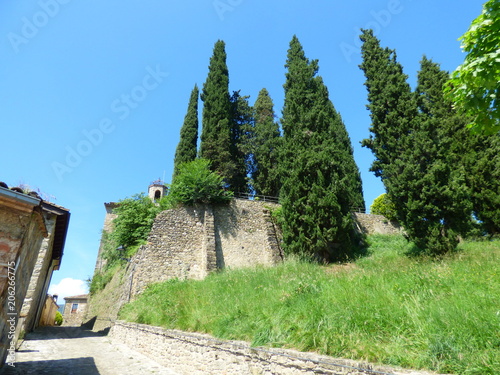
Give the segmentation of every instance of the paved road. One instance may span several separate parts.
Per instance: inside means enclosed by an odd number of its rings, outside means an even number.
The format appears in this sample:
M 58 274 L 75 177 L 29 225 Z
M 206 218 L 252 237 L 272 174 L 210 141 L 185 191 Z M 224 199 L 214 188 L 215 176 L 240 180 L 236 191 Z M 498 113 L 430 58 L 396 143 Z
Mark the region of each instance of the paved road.
M 44 374 L 57 375 L 153 375 L 179 375 L 141 354 L 130 349 L 125 345 L 112 341 L 109 337 L 79 328 L 73 327 L 45 327 L 28 334 L 16 355 L 15 367 L 5 365 L 0 371 L 0 375 L 40 375 Z

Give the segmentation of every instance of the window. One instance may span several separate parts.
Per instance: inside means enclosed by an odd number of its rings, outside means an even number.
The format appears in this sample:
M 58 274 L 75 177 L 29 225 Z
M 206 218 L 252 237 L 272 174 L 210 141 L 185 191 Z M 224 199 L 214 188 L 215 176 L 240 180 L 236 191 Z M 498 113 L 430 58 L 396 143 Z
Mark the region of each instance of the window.
M 160 190 L 156 190 L 154 197 L 155 200 L 157 200 L 161 198 L 161 192 Z
M 76 313 L 78 309 L 78 303 L 73 303 L 72 306 L 71 313 Z

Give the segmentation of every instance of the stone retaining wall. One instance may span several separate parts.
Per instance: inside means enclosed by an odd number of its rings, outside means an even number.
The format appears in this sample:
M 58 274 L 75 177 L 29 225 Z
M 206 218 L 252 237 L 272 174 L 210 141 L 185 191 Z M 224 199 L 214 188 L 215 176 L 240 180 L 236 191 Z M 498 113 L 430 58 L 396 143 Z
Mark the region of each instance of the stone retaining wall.
M 396 222 L 392 222 L 387 219 L 382 215 L 368 214 L 358 213 L 354 213 L 356 228 L 360 232 L 368 235 L 375 234 L 402 234 L 402 228 Z
M 142 246 L 131 261 L 131 273 L 130 292 L 132 296 L 142 292 L 149 284 L 175 278 L 180 279 L 204 279 L 210 272 L 224 268 L 238 268 L 259 265 L 273 265 L 282 260 L 279 244 L 279 235 L 273 225 L 268 209 L 262 203 L 243 200 L 233 200 L 230 204 L 208 205 L 198 205 L 191 207 L 181 207 L 161 212 L 156 216 L 147 244 Z
M 422 375 L 431 373 L 391 369 L 366 363 L 334 358 L 313 353 L 305 353 L 292 350 L 274 348 L 270 349 L 251 347 L 247 342 L 219 340 L 205 334 L 191 333 L 139 324 L 116 321 L 110 332 L 111 338 L 125 344 L 129 347 L 153 359 L 162 365 L 180 374 L 195 375 L 219 374 L 232 375 L 264 375 L 281 374 L 286 375 L 319 374 L 342 375 L 346 374 L 355 375 L 365 374 Z
M 283 260 L 279 247 L 277 238 L 279 237 L 272 223 L 269 211 L 266 207 L 275 206 L 273 203 L 234 199 L 230 204 L 218 205 L 213 206 L 215 230 L 215 241 L 217 253 L 217 268 L 233 268 L 252 267 L 256 265 L 263 265 L 272 266 Z

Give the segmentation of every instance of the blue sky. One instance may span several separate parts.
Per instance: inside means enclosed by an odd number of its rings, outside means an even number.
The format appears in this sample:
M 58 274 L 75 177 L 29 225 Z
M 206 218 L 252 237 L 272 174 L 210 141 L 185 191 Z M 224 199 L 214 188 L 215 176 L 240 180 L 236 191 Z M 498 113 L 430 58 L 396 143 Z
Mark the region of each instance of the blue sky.
M 1 1 L 0 6 L 0 118 L 3 160 L 0 165 L 0 180 L 12 186 L 24 183 L 39 189 L 57 204 L 70 209 L 72 215 L 61 269 L 54 273 L 52 284 L 60 286 L 65 295 L 82 293 L 83 281 L 93 273 L 105 212 L 103 203 L 118 200 L 146 190 L 151 181 L 165 177 L 165 182 L 170 182 L 174 155 L 190 93 L 195 83 L 201 88 L 206 77 L 214 43 L 219 39 L 225 40 L 231 90 L 239 90 L 253 102 L 261 88 L 267 88 L 274 102 L 277 115 L 281 115 L 286 54 L 291 37 L 296 33 L 308 58 L 319 59 L 320 73 L 329 89 L 331 99 L 343 118 L 355 149 L 355 157 L 362 175 L 365 200 L 368 207 L 384 190 L 381 182 L 368 170 L 373 160 L 371 152 L 360 147 L 360 141 L 368 136 L 370 123 L 363 74 L 359 67 L 359 28 L 373 28 L 383 45 L 395 49 L 413 87 L 423 54 L 452 71 L 465 59 L 458 40 L 481 10 L 483 0 L 366 0 L 344 1 L 338 0 L 284 1 L 245 0 L 117 1 L 40 0 L 36 1 Z

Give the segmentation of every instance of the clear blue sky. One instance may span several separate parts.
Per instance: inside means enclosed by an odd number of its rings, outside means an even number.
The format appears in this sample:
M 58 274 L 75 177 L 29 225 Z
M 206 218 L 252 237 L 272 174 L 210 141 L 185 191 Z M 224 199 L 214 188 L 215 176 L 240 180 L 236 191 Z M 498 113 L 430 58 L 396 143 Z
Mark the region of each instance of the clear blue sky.
M 301 1 L 238 0 L 128 1 L 28 0 L 0 2 L 0 123 L 2 134 L 0 180 L 12 186 L 26 183 L 53 197 L 53 202 L 71 210 L 72 215 L 61 270 L 54 273 L 53 284 L 59 284 L 63 279 L 84 280 L 93 273 L 105 211 L 102 203 L 118 200 L 146 190 L 151 181 L 160 178 L 170 181 L 174 154 L 191 90 L 196 82 L 201 89 L 206 77 L 214 43 L 219 39 L 225 40 L 231 90 L 239 90 L 253 102 L 261 88 L 267 88 L 275 104 L 276 113 L 280 116 L 283 100 L 284 66 L 289 42 L 294 34 L 298 36 L 308 58 L 319 59 L 321 75 L 329 89 L 332 101 L 343 117 L 355 150 L 355 157 L 362 174 L 365 200 L 368 207 L 384 190 L 381 182 L 368 171 L 373 159 L 371 152 L 360 147 L 360 141 L 368 136 L 370 123 L 363 74 L 358 67 L 360 60 L 358 35 L 360 28 L 373 28 L 385 47 L 395 48 L 413 87 L 421 58 L 425 54 L 448 70 L 454 70 L 464 59 L 458 40 L 481 10 L 483 0 L 442 1 L 430 0 L 323 0 Z M 68 294 L 80 294 L 76 280 Z

